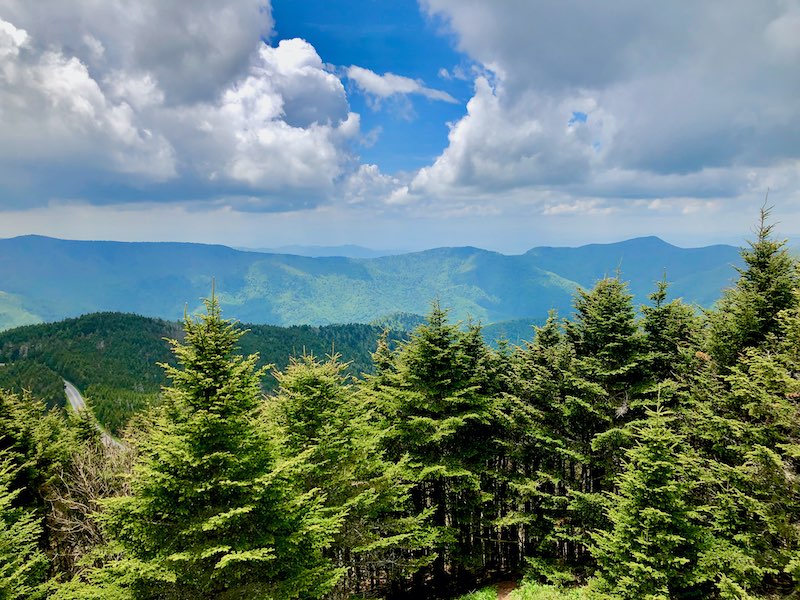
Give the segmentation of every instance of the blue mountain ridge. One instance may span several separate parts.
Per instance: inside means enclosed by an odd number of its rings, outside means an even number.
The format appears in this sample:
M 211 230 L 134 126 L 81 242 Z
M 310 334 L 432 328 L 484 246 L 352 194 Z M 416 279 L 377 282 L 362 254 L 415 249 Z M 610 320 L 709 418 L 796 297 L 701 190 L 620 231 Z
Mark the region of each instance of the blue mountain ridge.
M 521 255 L 507 255 L 472 247 L 443 247 L 419 252 L 370 258 L 316 257 L 234 250 L 228 246 L 171 242 L 72 241 L 31 235 L 0 240 L 0 328 L 59 319 L 96 311 L 119 311 L 169 319 L 181 318 L 185 310 L 195 311 L 210 292 L 213 278 L 225 315 L 246 322 L 282 325 L 360 322 L 370 323 L 396 313 L 425 314 L 434 298 L 451 309 L 451 317 L 493 323 L 522 319 L 541 321 L 552 307 L 565 315 L 570 314 L 574 292 L 579 287 L 589 288 L 601 277 L 618 273 L 628 282 L 636 303 L 643 303 L 664 275 L 671 283 L 671 295 L 702 306 L 710 306 L 737 275 L 732 266 L 741 263 L 737 248 L 721 245 L 698 248 L 679 248 L 652 236 L 608 244 L 592 244 L 575 248 L 536 247 Z

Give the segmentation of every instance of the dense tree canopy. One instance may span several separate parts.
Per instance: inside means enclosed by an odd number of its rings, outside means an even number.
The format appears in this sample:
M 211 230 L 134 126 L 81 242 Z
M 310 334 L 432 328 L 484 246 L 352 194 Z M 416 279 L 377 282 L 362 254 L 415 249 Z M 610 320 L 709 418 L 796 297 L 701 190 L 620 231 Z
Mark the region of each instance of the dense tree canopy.
M 669 296 L 667 281 L 655 282 L 649 304 L 636 309 L 621 273 L 576 294 L 573 314 L 561 320 L 554 312 L 521 347 L 486 345 L 479 324 L 452 323 L 438 303 L 406 340 L 380 336 L 365 375 L 337 355 L 298 350 L 294 358 L 270 370 L 276 387 L 264 387 L 265 360 L 251 353 L 246 333 L 223 317 L 213 294 L 203 316 L 187 319 L 172 348 L 175 360 L 161 359 L 167 381 L 160 403 L 142 402 L 133 388 L 116 397 L 139 412 L 124 430 L 122 445 L 103 447 L 91 420 L 65 416 L 28 395 L 0 391 L 0 597 L 109 598 L 448 598 L 490 580 L 526 576 L 532 581 L 584 586 L 594 599 L 787 598 L 800 594 L 800 295 L 797 262 L 773 234 L 766 209 L 737 281 L 712 311 L 702 313 Z

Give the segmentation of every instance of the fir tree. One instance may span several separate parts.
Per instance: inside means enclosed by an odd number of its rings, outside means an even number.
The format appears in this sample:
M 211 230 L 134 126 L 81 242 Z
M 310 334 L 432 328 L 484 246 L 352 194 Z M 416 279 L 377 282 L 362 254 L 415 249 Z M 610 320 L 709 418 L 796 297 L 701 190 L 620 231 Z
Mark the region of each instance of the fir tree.
M 675 378 L 686 365 L 687 361 L 686 349 L 697 345 L 700 328 L 700 321 L 692 308 L 678 300 L 666 301 L 668 288 L 665 278 L 657 283 L 657 289 L 648 297 L 653 304 L 641 306 L 642 319 L 641 324 L 644 335 L 644 346 L 646 353 L 644 357 L 646 378 L 656 384 Z
M 638 331 L 632 299 L 625 283 L 616 277 L 601 279 L 590 292 L 579 290 L 575 303 L 575 317 L 567 326 L 568 336 L 575 348 L 576 355 L 584 364 L 584 368 L 592 380 L 602 385 L 608 393 L 608 401 L 615 404 L 618 409 L 626 408 L 630 399 L 632 384 L 638 380 L 640 366 L 642 341 Z
M 687 446 L 685 439 L 670 426 L 670 417 L 660 411 L 651 414 L 649 420 L 636 432 L 636 444 L 626 452 L 626 464 L 617 481 L 618 490 L 609 496 L 611 530 L 594 533 L 592 552 L 598 563 L 599 588 L 614 598 L 629 600 L 668 600 L 674 598 L 696 597 L 697 587 L 703 578 L 697 572 L 698 557 L 703 548 L 703 531 L 700 525 L 701 513 L 692 503 L 694 488 L 698 485 L 699 461 Z
M 16 469 L 7 450 L 0 450 L 0 598 L 4 600 L 28 599 L 41 596 L 43 589 L 41 585 L 45 578 L 48 568 L 48 559 L 38 548 L 39 539 L 42 534 L 41 519 L 36 516 L 33 510 L 14 506 L 21 490 L 11 488 Z
M 772 333 L 777 330 L 779 312 L 797 306 L 795 291 L 800 284 L 800 277 L 796 262 L 787 251 L 786 240 L 773 240 L 774 224 L 768 223 L 771 208 L 762 207 L 755 241 L 749 242 L 749 248 L 742 249 L 741 254 L 745 264 L 744 268 L 737 268 L 739 278 L 735 286 L 724 293 L 715 310 L 709 313 L 709 332 L 708 347 L 710 353 L 724 370 L 734 364 L 738 356 L 745 348 L 758 346 Z
M 46 410 L 45 404 L 26 392 L 20 395 L 0 390 L 0 452 L 7 469 L 3 476 L 7 492 L 13 491 L 13 511 L 8 514 L 29 515 L 36 520 L 39 531 L 34 539 L 40 550 L 44 551 L 52 561 L 50 572 L 59 574 L 70 560 L 64 560 L 64 555 L 70 552 L 64 536 L 52 523 L 53 513 L 51 505 L 61 486 L 60 476 L 70 469 L 82 447 L 80 441 L 94 443 L 98 437 L 96 428 L 80 415 L 66 418 L 62 411 L 57 409 Z
M 620 462 L 625 436 L 624 426 L 630 418 L 629 412 L 642 390 L 644 366 L 643 340 L 637 325 L 632 299 L 626 284 L 616 277 L 601 279 L 590 292 L 579 290 L 575 303 L 575 317 L 565 325 L 567 340 L 575 353 L 567 374 L 568 388 L 564 398 L 564 429 L 569 448 L 579 461 L 571 464 L 568 478 L 571 498 L 571 514 L 569 522 L 572 541 L 585 545 L 589 531 L 605 526 L 602 508 L 602 493 L 610 490 Z
M 516 351 L 512 360 L 511 393 L 507 398 L 510 410 L 511 421 L 503 438 L 507 453 L 512 462 L 511 486 L 518 503 L 517 509 L 506 519 L 520 527 L 523 555 L 536 557 L 537 564 L 574 556 L 575 550 L 568 523 L 567 502 L 567 485 L 571 483 L 570 474 L 583 457 L 572 451 L 570 433 L 566 429 L 567 417 L 567 396 L 574 390 L 571 366 L 574 359 L 573 349 L 564 337 L 561 325 L 556 314 L 552 311 L 545 324 L 535 328 L 534 340 Z
M 370 401 L 370 394 L 357 394 L 346 371 L 347 366 L 335 355 L 322 362 L 307 354 L 299 359 L 292 359 L 284 371 L 275 373 L 279 386 L 277 393 L 271 400 L 269 412 L 278 424 L 278 440 L 284 454 L 289 458 L 305 453 L 305 468 L 301 478 L 305 490 L 320 489 L 325 493 L 325 509 L 332 514 L 343 514 L 341 526 L 328 552 L 336 564 L 347 569 L 347 574 L 336 591 L 336 597 L 348 597 L 352 593 L 400 586 L 417 567 L 409 553 L 431 546 L 432 532 L 426 523 L 427 513 L 414 514 L 409 511 L 409 482 L 402 479 L 406 461 L 394 463 L 386 459 L 383 443 L 388 427 Z
M 474 330 L 466 333 L 447 321 L 447 314 L 436 302 L 425 323 L 413 332 L 409 341 L 401 346 L 394 361 L 394 369 L 380 373 L 384 381 L 373 392 L 382 406 L 380 410 L 388 417 L 391 429 L 386 439 L 387 455 L 395 461 L 407 460 L 406 476 L 415 483 L 411 493 L 414 515 L 433 509 L 432 522 L 440 536 L 437 550 L 426 557 L 433 562 L 431 569 L 417 573 L 416 586 L 422 586 L 428 574 L 432 577 L 435 593 L 443 594 L 453 580 L 469 581 L 483 562 L 485 550 L 480 543 L 486 522 L 481 510 L 486 500 L 482 491 L 486 466 L 497 451 L 493 426 L 497 416 L 495 399 L 486 393 L 484 344 Z
M 171 342 L 180 367 L 164 366 L 173 385 L 164 389 L 164 405 L 157 415 L 151 432 L 142 441 L 131 482 L 131 495 L 107 501 L 106 528 L 122 558 L 110 561 L 103 570 L 86 573 L 87 586 L 74 585 L 63 597 L 87 596 L 94 586 L 113 596 L 147 598 L 319 598 L 332 588 L 341 574 L 322 555 L 338 526 L 338 519 L 321 514 L 320 499 L 315 492 L 296 492 L 294 484 L 295 470 L 292 464 L 278 462 L 265 427 L 258 421 L 257 410 L 262 401 L 255 355 L 244 358 L 234 353 L 241 334 L 231 322 L 222 319 L 216 297 L 206 301 L 207 313 L 196 320 L 185 318 L 185 343 Z
M 798 572 L 791 565 L 800 550 L 800 485 L 797 480 L 800 469 L 800 436 L 797 432 L 797 421 L 800 414 L 800 382 L 795 375 L 800 367 L 796 344 L 798 321 L 796 309 L 781 314 L 778 319 L 779 336 L 771 336 L 765 347 L 746 349 L 737 362 L 717 384 L 715 397 L 695 405 L 691 414 L 693 434 L 710 459 L 714 487 L 708 490 L 714 534 L 714 544 L 702 558 L 709 571 L 722 573 L 720 584 L 733 589 L 765 591 L 799 586 Z

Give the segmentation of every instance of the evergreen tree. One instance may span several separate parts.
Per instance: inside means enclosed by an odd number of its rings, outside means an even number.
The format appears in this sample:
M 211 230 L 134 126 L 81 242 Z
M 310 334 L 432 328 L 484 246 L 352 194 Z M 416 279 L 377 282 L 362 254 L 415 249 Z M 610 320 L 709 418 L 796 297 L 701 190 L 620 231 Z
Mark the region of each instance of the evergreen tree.
M 657 385 L 665 380 L 675 378 L 687 365 L 687 348 L 695 347 L 699 341 L 700 322 L 693 309 L 676 299 L 666 303 L 668 286 L 665 278 L 657 283 L 657 289 L 648 297 L 653 304 L 641 306 L 642 319 L 641 326 L 644 334 L 645 364 L 646 378 Z
M 278 462 L 265 428 L 256 415 L 262 401 L 255 355 L 244 358 L 234 353 L 241 332 L 221 317 L 219 305 L 214 295 L 206 303 L 207 313 L 196 320 L 185 318 L 185 343 L 171 342 L 180 367 L 164 366 L 173 385 L 164 389 L 164 404 L 156 416 L 152 430 L 142 441 L 131 481 L 131 495 L 109 500 L 103 518 L 115 551 L 122 552 L 122 558 L 109 561 L 101 571 L 89 571 L 84 578 L 90 585 L 77 582 L 63 591 L 62 597 L 78 597 L 193 598 L 319 598 L 332 588 L 341 574 L 322 555 L 339 524 L 336 518 L 321 514 L 321 499 L 313 492 L 295 492 L 296 465 Z
M 387 416 L 390 429 L 386 438 L 387 456 L 395 461 L 407 460 L 406 477 L 415 483 L 411 494 L 414 515 L 432 511 L 431 521 L 439 536 L 437 552 L 418 557 L 420 561 L 434 561 L 430 568 L 416 573 L 417 593 L 444 594 L 453 581 L 465 583 L 473 579 L 487 554 L 485 528 L 490 517 L 481 512 L 488 499 L 482 490 L 486 466 L 497 453 L 494 425 L 497 418 L 497 405 L 493 396 L 485 393 L 488 386 L 485 376 L 486 351 L 477 328 L 465 333 L 447 321 L 447 313 L 435 303 L 425 323 L 413 332 L 409 341 L 400 347 L 391 369 L 382 368 L 373 392 L 381 412 Z M 421 592 L 429 576 L 435 591 Z
M 564 429 L 571 452 L 580 459 L 570 465 L 569 482 L 571 501 L 570 536 L 578 544 L 587 544 L 589 532 L 606 525 L 602 507 L 602 493 L 610 490 L 620 462 L 625 437 L 624 426 L 630 418 L 629 412 L 643 388 L 644 358 L 642 337 L 638 329 L 631 297 L 624 282 L 616 277 L 601 279 L 590 292 L 579 290 L 575 303 L 575 317 L 565 325 L 567 339 L 572 346 L 574 357 L 569 367 L 568 378 L 569 387 L 564 399 Z
M 706 503 L 714 509 L 710 511 L 711 544 L 700 560 L 706 571 L 713 574 L 720 596 L 736 598 L 759 592 L 769 593 L 797 585 L 792 565 L 798 553 L 798 458 L 800 454 L 796 425 L 800 409 L 800 385 L 798 381 L 797 286 L 800 281 L 796 262 L 788 253 L 784 241 L 772 240 L 773 226 L 768 224 L 769 209 L 763 208 L 756 238 L 742 253 L 745 263 L 735 287 L 725 292 L 716 309 L 708 314 L 707 355 L 699 351 L 696 369 L 686 377 L 688 389 L 682 408 L 686 415 L 686 435 L 708 462 Z
M 16 467 L 11 487 L 20 490 L 20 496 L 16 503 L 40 511 L 45 508 L 44 498 L 57 475 L 70 464 L 72 454 L 77 451 L 79 439 L 93 437 L 97 434 L 93 427 L 88 427 L 81 417 L 65 418 L 62 411 L 46 409 L 45 404 L 26 393 L 19 395 L 0 389 L 0 450 L 7 450 L 9 458 Z
M 639 334 L 631 295 L 626 284 L 617 277 L 601 279 L 590 292 L 579 290 L 575 303 L 575 317 L 567 326 L 567 333 L 588 377 L 603 386 L 608 395 L 607 402 L 622 411 L 628 407 L 631 397 L 633 384 L 638 381 L 641 367 L 642 340 Z
M 698 557 L 703 548 L 703 531 L 700 525 L 702 517 L 698 507 L 692 505 L 693 493 L 698 484 L 700 466 L 697 458 L 688 447 L 684 438 L 670 426 L 671 417 L 660 411 L 651 414 L 646 422 L 636 433 L 636 444 L 626 452 L 626 464 L 617 481 L 618 491 L 609 496 L 611 530 L 594 533 L 592 552 L 598 563 L 599 588 L 614 598 L 629 600 L 663 600 L 698 597 L 698 586 L 704 578 L 698 572 Z
M 299 359 L 292 359 L 285 371 L 274 373 L 280 385 L 269 410 L 278 425 L 278 441 L 288 459 L 305 453 L 305 468 L 301 478 L 304 490 L 320 489 L 325 495 L 324 507 L 330 514 L 342 514 L 342 524 L 328 552 L 336 564 L 347 569 L 347 574 L 336 591 L 336 597 L 349 597 L 350 593 L 399 585 L 415 568 L 414 561 L 406 559 L 408 552 L 430 546 L 431 533 L 425 522 L 425 514 L 415 515 L 407 514 L 410 484 L 400 479 L 405 463 L 393 463 L 385 459 L 382 443 L 386 428 L 379 415 L 370 405 L 367 396 L 356 394 L 346 373 L 347 366 L 335 355 L 322 362 L 307 354 Z
M 708 376 L 700 380 L 703 389 L 714 389 L 714 397 L 694 404 L 690 413 L 692 434 L 709 459 L 711 467 L 710 480 L 715 484 L 707 491 L 714 531 L 713 545 L 702 558 L 707 570 L 721 574 L 719 585 L 734 590 L 728 595 L 735 597 L 739 590 L 771 591 L 795 587 L 800 583 L 799 574 L 791 565 L 800 551 L 800 482 L 800 436 L 797 432 L 797 420 L 800 413 L 800 383 L 795 375 L 800 367 L 796 342 L 799 314 L 796 309 L 778 316 L 779 336 L 772 336 L 763 348 L 747 348 L 726 376 L 719 378 L 715 388 L 708 384 Z
M 572 450 L 571 432 L 566 430 L 568 415 L 568 397 L 575 389 L 571 369 L 575 353 L 564 336 L 557 314 L 551 312 L 545 324 L 535 328 L 534 340 L 515 352 L 512 363 L 511 392 L 507 398 L 510 408 L 511 422 L 504 436 L 505 447 L 511 461 L 511 483 L 518 502 L 517 510 L 509 516 L 508 521 L 516 524 L 521 528 L 522 552 L 525 556 L 534 556 L 539 568 L 547 568 L 546 563 L 575 556 L 574 540 L 569 530 L 567 504 L 568 485 L 572 483 L 570 476 L 583 457 Z
M 33 510 L 14 506 L 21 490 L 11 488 L 16 469 L 8 450 L 0 450 L 0 599 L 7 600 L 38 598 L 43 590 L 41 585 L 45 578 L 48 568 L 48 559 L 38 548 L 39 539 L 42 534 L 41 519 L 37 517 Z
M 772 236 L 775 225 L 768 223 L 771 208 L 762 207 L 755 241 L 748 242 L 749 248 L 742 249 L 741 254 L 745 264 L 744 268 L 737 268 L 739 279 L 734 287 L 725 291 L 715 310 L 708 314 L 709 333 L 708 346 L 709 352 L 724 370 L 733 365 L 739 355 L 745 348 L 758 346 L 772 333 L 777 330 L 779 312 L 798 306 L 795 291 L 800 284 L 800 275 L 796 263 L 786 247 L 786 240 L 775 240 Z
M 28 515 L 35 520 L 38 532 L 33 538 L 37 546 L 52 562 L 44 571 L 58 576 L 65 567 L 64 555 L 69 551 L 63 535 L 53 523 L 52 502 L 61 486 L 61 475 L 70 469 L 82 447 L 81 441 L 92 444 L 98 440 L 97 429 L 82 416 L 65 417 L 62 410 L 55 409 L 47 410 L 44 403 L 31 397 L 27 391 L 20 396 L 0 389 L 0 452 L 3 456 L 4 471 L 3 484 L 8 494 L 6 501 L 11 502 L 8 519 L 16 519 L 21 515 Z

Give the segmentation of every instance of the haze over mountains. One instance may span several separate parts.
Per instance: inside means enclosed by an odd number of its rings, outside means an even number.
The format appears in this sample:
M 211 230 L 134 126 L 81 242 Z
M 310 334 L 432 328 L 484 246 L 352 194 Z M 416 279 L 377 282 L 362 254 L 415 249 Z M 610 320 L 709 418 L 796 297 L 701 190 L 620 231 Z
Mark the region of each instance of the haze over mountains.
M 454 319 L 472 318 L 488 324 L 520 319 L 541 320 L 552 307 L 565 315 L 570 312 L 575 288 L 592 286 L 596 280 L 619 271 L 629 285 L 637 303 L 645 302 L 656 281 L 667 275 L 672 296 L 707 307 L 733 279 L 739 259 L 737 248 L 721 245 L 690 249 L 678 248 L 652 236 L 611 244 L 596 244 L 573 248 L 538 247 L 520 255 L 505 255 L 472 247 L 444 248 L 377 258 L 315 257 L 242 251 L 223 246 L 182 243 L 138 243 L 60 240 L 35 235 L 0 240 L 0 328 L 61 319 L 95 311 L 120 311 L 170 319 L 180 318 L 186 308 L 193 312 L 210 292 L 213 277 L 225 315 L 246 322 L 282 325 L 372 322 L 400 313 L 425 314 L 435 298 L 451 310 Z
M 331 246 L 309 245 L 291 245 L 268 248 L 260 248 L 242 247 L 236 249 L 245 251 L 278 254 L 288 254 L 311 257 L 336 257 L 359 258 L 375 258 L 406 253 L 402 250 L 374 249 L 352 244 L 346 244 L 344 245 Z

